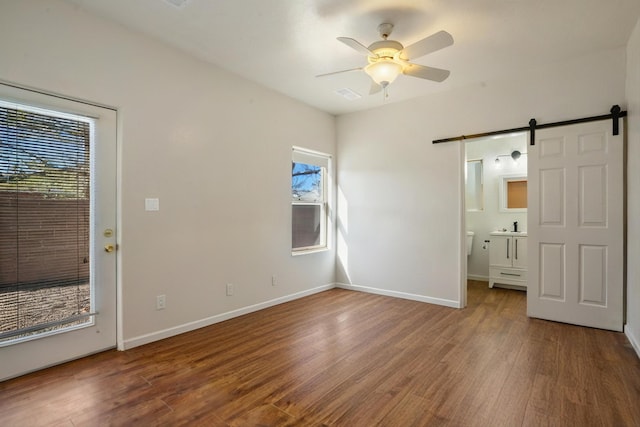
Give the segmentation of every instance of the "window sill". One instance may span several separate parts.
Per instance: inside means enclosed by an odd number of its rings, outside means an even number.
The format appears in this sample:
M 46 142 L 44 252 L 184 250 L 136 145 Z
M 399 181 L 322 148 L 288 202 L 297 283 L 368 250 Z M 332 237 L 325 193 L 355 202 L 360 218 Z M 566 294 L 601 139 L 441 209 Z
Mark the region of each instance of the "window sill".
M 315 253 L 330 251 L 328 247 L 319 247 L 317 248 L 311 248 L 302 250 L 292 251 L 292 256 L 297 256 Z

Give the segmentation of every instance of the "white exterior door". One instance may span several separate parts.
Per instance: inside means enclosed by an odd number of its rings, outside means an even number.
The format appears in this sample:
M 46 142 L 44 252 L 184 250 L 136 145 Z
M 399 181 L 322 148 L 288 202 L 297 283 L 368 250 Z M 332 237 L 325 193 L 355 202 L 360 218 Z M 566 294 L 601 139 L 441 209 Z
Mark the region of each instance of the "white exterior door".
M 90 303 L 79 314 L 71 313 L 81 320 L 57 328 L 53 327 L 42 330 L 32 329 L 14 339 L 0 341 L 0 381 L 32 371 L 111 348 L 116 347 L 116 111 L 20 89 L 0 84 L 0 99 L 6 103 L 15 103 L 17 111 L 33 107 L 42 109 L 44 115 L 57 113 L 68 114 L 71 118 L 78 117 L 88 123 L 90 147 L 85 163 L 89 163 L 89 197 L 85 197 L 88 214 L 86 233 L 77 233 L 86 241 L 87 253 L 81 257 L 89 266 L 82 279 L 83 283 L 88 283 L 90 288 Z M 19 319 L 16 326 L 3 325 L 4 335 L 24 330 Z M 16 300 L 22 298 L 31 289 L 20 288 L 21 284 L 17 284 Z M 53 212 L 52 216 L 60 221 L 64 220 L 65 215 Z M 42 302 L 49 308 L 56 305 L 43 297 Z M 35 284 L 41 289 L 50 285 Z M 5 284 L 5 294 L 10 286 Z M 39 145 L 47 145 L 46 140 Z M 64 167 L 54 165 L 59 170 Z
M 623 196 L 623 134 L 613 136 L 611 120 L 536 130 L 535 145 L 528 148 L 528 221 L 529 263 L 527 302 L 528 316 L 609 330 L 623 331 L 623 249 L 624 237 Z

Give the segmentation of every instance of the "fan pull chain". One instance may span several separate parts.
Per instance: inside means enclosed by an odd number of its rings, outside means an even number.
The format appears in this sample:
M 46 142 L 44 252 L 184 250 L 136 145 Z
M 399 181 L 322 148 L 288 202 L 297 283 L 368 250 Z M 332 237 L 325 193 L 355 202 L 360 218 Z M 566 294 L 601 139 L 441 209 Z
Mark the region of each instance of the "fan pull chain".
M 383 97 L 383 103 L 385 103 L 387 98 L 389 97 L 388 90 L 387 91 L 388 85 L 384 85 L 383 88 L 383 93 L 382 91 Z

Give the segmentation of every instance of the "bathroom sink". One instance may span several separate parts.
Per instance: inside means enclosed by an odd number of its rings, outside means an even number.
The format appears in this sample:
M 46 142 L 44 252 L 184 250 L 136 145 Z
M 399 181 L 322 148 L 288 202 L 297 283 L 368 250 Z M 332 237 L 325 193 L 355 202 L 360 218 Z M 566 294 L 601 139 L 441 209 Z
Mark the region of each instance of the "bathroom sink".
M 499 231 L 494 231 L 489 234 L 499 236 L 499 235 L 510 236 L 516 236 L 514 235 L 523 236 L 527 236 L 527 232 L 521 231 L 515 232 L 511 231 L 507 231 L 497 230 Z

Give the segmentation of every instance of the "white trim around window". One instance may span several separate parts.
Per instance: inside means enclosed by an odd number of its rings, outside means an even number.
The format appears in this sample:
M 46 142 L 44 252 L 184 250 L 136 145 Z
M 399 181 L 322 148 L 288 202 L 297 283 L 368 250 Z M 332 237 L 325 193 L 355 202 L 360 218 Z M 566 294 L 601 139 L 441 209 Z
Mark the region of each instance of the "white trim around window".
M 331 163 L 331 155 L 298 147 L 293 147 L 292 156 L 292 178 L 291 182 L 292 208 L 292 255 L 299 255 L 328 250 L 328 197 L 329 191 L 328 186 Z

